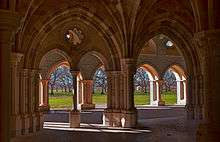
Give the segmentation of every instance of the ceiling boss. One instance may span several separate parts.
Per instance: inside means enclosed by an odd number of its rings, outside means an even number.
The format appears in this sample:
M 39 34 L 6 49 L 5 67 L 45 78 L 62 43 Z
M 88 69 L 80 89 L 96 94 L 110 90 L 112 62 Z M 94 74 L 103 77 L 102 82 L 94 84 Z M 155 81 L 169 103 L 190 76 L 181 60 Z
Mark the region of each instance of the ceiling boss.
M 83 36 L 82 31 L 75 26 L 73 29 L 69 29 L 65 34 L 65 39 L 72 44 L 76 46 L 76 45 L 80 45 L 81 44 L 83 39 L 84 39 L 84 34 Z

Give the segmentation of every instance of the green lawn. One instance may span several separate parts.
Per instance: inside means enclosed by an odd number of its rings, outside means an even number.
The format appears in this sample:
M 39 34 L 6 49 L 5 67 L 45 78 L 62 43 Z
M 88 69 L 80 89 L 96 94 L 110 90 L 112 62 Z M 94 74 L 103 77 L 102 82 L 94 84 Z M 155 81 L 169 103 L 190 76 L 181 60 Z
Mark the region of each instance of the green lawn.
M 70 109 L 72 105 L 72 93 L 58 92 L 54 92 L 54 95 L 49 94 L 49 103 L 51 108 L 57 108 Z M 148 94 L 147 93 L 143 93 L 135 92 L 134 99 L 135 105 L 149 105 L 150 103 L 150 99 Z M 162 94 L 162 99 L 165 100 L 167 106 L 168 105 L 172 105 L 176 103 L 176 96 L 171 92 L 166 92 Z M 99 93 L 95 94 L 94 93 L 92 98 L 94 104 L 106 104 L 107 100 L 107 96 Z

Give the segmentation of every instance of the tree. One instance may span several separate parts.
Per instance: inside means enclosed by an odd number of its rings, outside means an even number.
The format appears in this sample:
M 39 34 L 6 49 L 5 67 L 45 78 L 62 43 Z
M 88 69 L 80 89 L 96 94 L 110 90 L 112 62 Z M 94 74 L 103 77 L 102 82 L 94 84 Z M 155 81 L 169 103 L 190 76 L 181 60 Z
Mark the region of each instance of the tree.
M 102 67 L 96 70 L 98 71 L 95 72 L 94 79 L 93 77 L 94 83 L 93 88 L 97 88 L 97 87 L 101 88 L 101 94 L 105 94 L 103 93 L 106 92 L 107 88 L 107 77 L 105 72 L 103 68 Z
M 70 72 L 70 69 L 69 68 L 64 66 L 61 66 L 57 68 L 51 75 L 50 81 L 49 83 L 51 91 L 51 94 L 53 94 L 53 90 L 55 89 L 57 90 L 61 89 L 63 92 L 63 89 L 66 93 L 68 88 L 69 93 L 70 91 L 71 93 L 72 85 L 73 85 L 72 76 Z
M 135 75 L 134 76 L 134 84 L 135 88 L 140 87 L 142 91 L 146 93 L 147 92 L 147 88 L 149 84 L 149 78 L 146 71 L 142 68 L 138 68 Z
M 164 84 L 163 88 L 165 88 L 166 92 L 169 91 L 173 90 L 172 89 L 176 88 L 176 78 L 172 71 L 173 70 L 168 70 L 164 75 L 164 82 L 163 86 Z
M 55 94 L 53 92 L 54 88 L 58 82 L 59 78 L 60 77 L 62 73 L 59 67 L 58 67 L 51 75 L 50 79 L 49 84 L 51 90 L 51 94 Z

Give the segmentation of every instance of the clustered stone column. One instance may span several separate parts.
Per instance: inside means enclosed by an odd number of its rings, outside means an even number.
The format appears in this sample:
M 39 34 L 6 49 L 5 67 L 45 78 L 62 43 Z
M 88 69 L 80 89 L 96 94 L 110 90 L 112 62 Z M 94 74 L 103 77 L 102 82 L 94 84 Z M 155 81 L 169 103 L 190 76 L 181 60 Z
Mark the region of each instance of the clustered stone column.
M 70 126 L 71 128 L 80 127 L 80 113 L 78 109 L 77 108 L 78 97 L 77 94 L 78 93 L 77 88 L 77 76 L 79 75 L 79 71 L 71 71 L 71 72 L 73 79 L 73 93 L 74 91 L 73 100 L 73 107 L 71 111 L 70 110 L 69 119 Z
M 134 60 L 130 59 L 124 59 L 122 62 L 123 68 L 122 66 L 122 71 L 107 71 L 108 92 L 107 101 L 107 108 L 104 113 L 103 123 L 106 125 L 111 126 L 134 127 L 136 126 L 137 122 L 137 111 L 135 107 L 134 106 L 134 98 L 133 94 L 134 90 L 133 83 L 133 78 L 135 71 Z
M 11 84 L 10 75 L 10 54 L 12 50 L 12 45 L 14 45 L 14 41 L 12 40 L 12 36 L 13 38 L 15 32 L 19 25 L 19 19 L 20 17 L 14 13 L 10 11 L 5 10 L 1 10 L 0 13 L 1 16 L 0 21 L 0 70 L 0 81 L 1 79 L 0 86 L 0 113 L 0 124 L 1 130 L 0 137 L 0 141 L 9 141 L 9 130 L 8 132 L 9 126 L 9 114 L 10 110 L 9 109 L 11 104 L 9 104 L 10 100 L 11 89 L 10 84 Z
M 43 128 L 43 114 L 39 109 L 39 74 L 37 70 L 27 69 L 22 69 L 18 68 L 18 64 L 20 59 L 22 55 L 18 53 L 13 53 L 12 56 L 11 69 L 12 77 L 11 75 L 12 89 L 12 108 L 10 117 L 11 123 L 11 135 L 14 136 L 19 135 L 23 135 L 31 133 L 38 131 Z
M 19 63 L 23 55 L 18 53 L 12 53 L 11 58 L 11 79 L 14 79 L 12 80 L 11 81 L 11 92 L 12 96 L 11 97 L 11 103 L 9 104 L 12 104 L 11 113 L 11 129 L 12 127 L 11 134 L 12 136 L 21 135 L 22 123 L 22 121 L 20 112 L 19 107 L 20 109 L 19 94 Z
M 82 84 L 82 96 L 81 109 L 84 110 L 93 109 L 95 108 L 95 104 L 92 103 L 92 94 L 93 80 L 84 80 L 80 81 Z
M 50 106 L 49 108 L 49 87 L 48 82 L 49 84 L 49 79 L 41 79 L 40 81 L 42 84 L 42 89 L 41 87 L 42 91 L 41 89 L 42 95 L 41 93 L 42 100 L 41 101 L 43 102 L 40 103 L 41 109 L 45 110 L 49 110 Z
M 204 31 L 196 34 L 195 36 L 195 40 L 200 50 L 200 58 L 202 66 L 202 74 L 200 78 L 200 79 L 204 80 L 201 83 L 199 90 L 201 96 L 196 98 L 198 100 L 194 100 L 194 106 L 195 112 L 197 109 L 198 111 L 197 106 L 201 108 L 203 113 L 202 119 L 197 132 L 197 141 L 203 142 L 212 141 L 219 141 L 220 127 L 220 110 L 219 108 L 220 96 L 218 92 L 220 92 L 220 74 L 218 74 L 220 67 L 220 30 L 211 30 L 209 31 Z

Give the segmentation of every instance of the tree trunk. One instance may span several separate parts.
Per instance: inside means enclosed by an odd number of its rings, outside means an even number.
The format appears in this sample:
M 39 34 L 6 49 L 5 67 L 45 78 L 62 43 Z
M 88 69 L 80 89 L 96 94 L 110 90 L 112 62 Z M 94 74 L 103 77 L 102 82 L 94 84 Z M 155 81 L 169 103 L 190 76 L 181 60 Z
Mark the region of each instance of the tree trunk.
M 53 86 L 51 86 L 51 95 L 54 95 L 53 89 L 54 90 Z
M 104 94 L 104 90 L 102 86 L 102 89 L 101 94 Z

